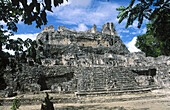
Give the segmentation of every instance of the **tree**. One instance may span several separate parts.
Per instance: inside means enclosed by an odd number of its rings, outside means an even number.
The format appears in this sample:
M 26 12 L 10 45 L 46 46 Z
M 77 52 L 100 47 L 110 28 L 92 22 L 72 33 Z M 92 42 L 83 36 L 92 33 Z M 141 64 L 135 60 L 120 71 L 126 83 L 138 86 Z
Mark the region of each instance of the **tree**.
M 5 73 L 5 71 L 4 71 L 7 65 L 8 65 L 12 68 L 11 72 L 16 71 L 17 67 L 16 69 L 17 66 L 20 71 L 21 62 L 26 62 L 26 57 L 30 57 L 36 62 L 40 64 L 41 64 L 40 57 L 36 51 L 35 50 L 36 46 L 36 42 L 31 40 L 32 39 L 28 39 L 24 41 L 23 42 L 22 39 L 13 40 L 8 37 L 14 35 L 13 32 L 17 32 L 17 28 L 18 29 L 16 24 L 21 20 L 25 24 L 32 25 L 33 22 L 37 23 L 36 24 L 36 28 L 41 28 L 42 25 L 46 25 L 47 23 L 47 16 L 46 12 L 48 11 L 52 12 L 52 4 L 51 2 L 52 0 L 42 0 L 39 2 L 37 2 L 41 0 L 33 0 L 32 1 L 29 5 L 27 1 L 28 0 L 0 0 L 0 21 L 5 23 L 5 25 L 1 25 L 0 23 L 0 79 L 2 78 Z M 3 49 L 4 48 L 15 51 L 15 57 L 16 59 L 14 60 L 9 60 L 9 57 L 13 57 L 8 52 L 4 52 Z M 63 0 L 53 0 L 54 2 L 54 7 L 58 6 L 63 3 Z M 5 89 L 6 85 L 3 85 L 3 83 L 0 83 L 0 89 Z M 27 48 L 27 52 L 25 51 L 23 51 L 23 46 L 26 46 Z M 18 61 L 17 64 L 15 60 L 17 60 Z M 39 50 L 42 51 L 42 48 Z M 0 81 L 1 82 L 3 82 L 3 80 Z
M 36 28 L 41 28 L 42 25 L 46 25 L 47 24 L 47 20 L 46 15 L 47 17 L 46 11 L 48 11 L 52 12 L 52 0 L 42 0 L 41 2 L 38 2 L 38 0 L 32 0 L 32 1 L 29 5 L 27 1 L 28 0 L 0 0 L 0 21 L 4 22 L 6 27 L 5 28 L 7 29 L 4 29 L 4 26 L 0 24 L 0 69 L 2 69 L 2 67 L 6 67 L 8 61 L 8 57 L 10 57 L 10 55 L 6 52 L 4 52 L 2 48 L 4 47 L 7 49 L 14 50 L 17 54 L 19 51 L 23 51 L 23 45 L 27 44 L 27 48 L 29 44 L 33 45 L 30 47 L 29 45 L 29 49 L 30 57 L 31 55 L 34 59 L 35 61 L 35 53 L 31 53 L 36 49 L 34 47 L 35 45 L 36 44 L 29 40 L 23 41 L 21 40 L 23 39 L 12 40 L 14 39 L 9 39 L 9 36 L 13 35 L 12 31 L 13 32 L 17 32 L 17 27 L 16 25 L 19 21 L 20 20 L 26 24 L 31 25 L 34 21 L 36 24 Z M 54 1 L 54 5 L 55 7 L 58 6 L 63 3 L 63 0 L 53 0 Z M 8 31 L 12 30 L 11 31 L 11 32 Z M 22 19 L 19 19 L 20 18 Z M 7 63 L 4 63 L 5 62 Z
M 7 32 L 9 31 L 7 30 L 12 30 L 13 32 L 17 32 L 17 28 L 16 24 L 18 23 L 19 19 L 20 18 L 22 19 L 20 20 L 26 24 L 31 25 L 35 20 L 36 24 L 36 28 L 41 28 L 41 25 L 45 25 L 47 24 L 47 20 L 46 15 L 47 17 L 46 11 L 48 11 L 52 12 L 52 5 L 51 0 L 46 0 L 39 2 L 37 1 L 39 0 L 32 0 L 32 1 L 29 5 L 27 1 L 28 0 L 0 0 L 0 21 L 3 21 L 6 25 L 7 29 L 5 31 L 3 25 L 0 25 L 0 51 L 2 50 L 2 46 L 6 44 L 5 43 L 7 40 L 10 35 L 11 37 L 11 34 L 7 35 L 4 34 Z M 54 5 L 55 7 L 58 6 L 63 3 L 63 0 L 54 0 Z
M 142 51 L 146 53 L 146 57 L 147 56 L 157 57 L 161 55 L 165 55 L 165 53 L 166 53 L 170 50 L 166 50 L 164 46 L 164 43 L 166 43 L 159 40 L 157 39 L 159 38 L 154 37 L 150 28 L 153 27 L 150 25 L 152 25 L 151 23 L 147 23 L 146 26 L 147 26 L 147 30 L 146 34 L 140 35 L 137 36 L 137 40 L 135 46 L 141 50 Z
M 146 34 L 140 35 L 137 36 L 137 40 L 135 46 L 145 53 L 146 53 L 146 56 L 150 56 L 155 57 L 162 55 L 163 47 L 162 43 L 163 44 L 160 40 L 159 42 L 158 39 L 154 37 L 153 36 L 150 32 L 149 34 L 149 30 Z M 150 24 L 150 23 L 147 24 L 147 29 L 150 29 L 148 28 Z
M 135 46 L 145 53 L 146 53 L 146 56 L 149 56 L 156 57 L 161 55 L 161 51 L 162 45 L 161 46 L 162 42 L 161 44 L 156 38 L 151 35 L 144 34 L 142 35 L 137 36 L 137 41 L 135 45 Z
M 170 10 L 169 5 L 170 5 L 169 0 L 138 0 L 139 2 L 134 7 L 134 4 L 136 0 L 131 0 L 130 4 L 127 7 L 121 6 L 116 10 L 120 11 L 119 15 L 116 17 L 119 18 L 119 23 L 120 23 L 125 19 L 127 19 L 127 23 L 125 27 L 126 28 L 128 28 L 128 26 L 133 24 L 133 23 L 137 18 L 138 22 L 138 28 L 140 28 L 142 24 L 144 19 L 148 19 L 150 22 L 150 27 L 148 27 L 149 34 L 150 32 L 152 36 L 158 39 L 158 41 L 162 42 L 162 44 L 164 51 L 161 52 L 162 55 L 170 55 L 170 30 L 170 13 L 169 15 Z
M 19 17 L 21 17 L 21 21 L 25 23 L 26 24 L 31 25 L 33 21 L 35 21 L 37 25 L 36 26 L 37 28 L 41 28 L 41 25 L 43 25 L 47 24 L 47 18 L 46 20 L 47 13 L 46 15 L 46 10 L 52 12 L 52 5 L 51 0 L 44 0 L 44 3 L 43 0 L 41 2 L 41 3 L 36 0 L 32 0 L 32 1 L 29 5 L 27 1 L 28 0 L 0 0 L 0 21 L 5 21 L 3 22 L 7 23 L 8 30 L 11 30 L 15 32 L 17 31 L 17 28 L 16 23 L 18 23 L 19 19 Z M 54 0 L 54 5 L 55 7 L 58 6 L 63 3 L 63 0 Z

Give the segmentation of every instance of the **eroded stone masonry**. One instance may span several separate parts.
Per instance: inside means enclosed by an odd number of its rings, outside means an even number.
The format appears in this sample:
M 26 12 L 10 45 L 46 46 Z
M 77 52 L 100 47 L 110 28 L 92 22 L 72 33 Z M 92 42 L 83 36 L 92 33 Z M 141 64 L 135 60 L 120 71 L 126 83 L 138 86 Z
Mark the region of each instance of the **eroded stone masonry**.
M 156 58 L 150 57 L 146 57 L 144 53 L 140 52 L 136 53 L 130 53 L 119 37 L 117 32 L 113 23 L 107 23 L 103 25 L 101 32 L 97 30 L 96 24 L 90 29 L 86 32 L 77 32 L 73 30 L 68 29 L 64 26 L 58 26 L 58 30 L 55 30 L 53 25 L 45 27 L 38 35 L 36 40 L 39 47 L 43 47 L 43 51 L 37 51 L 41 56 L 42 65 L 37 64 L 35 63 L 30 66 L 28 63 L 22 64 L 22 68 L 18 71 L 11 73 L 11 71 L 7 71 L 7 72 L 3 77 L 8 88 L 13 88 L 13 90 L 37 92 L 43 90 L 50 90 L 53 92 L 73 92 L 80 93 L 85 92 L 104 91 L 127 90 L 133 90 L 146 88 L 165 87 L 170 87 L 170 57 L 166 56 L 161 56 Z

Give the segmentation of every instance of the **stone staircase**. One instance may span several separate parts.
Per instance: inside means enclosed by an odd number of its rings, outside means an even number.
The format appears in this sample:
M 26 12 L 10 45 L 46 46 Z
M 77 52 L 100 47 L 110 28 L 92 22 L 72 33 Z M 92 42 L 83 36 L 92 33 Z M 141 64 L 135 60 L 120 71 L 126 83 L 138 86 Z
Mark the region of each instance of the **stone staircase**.
M 87 71 L 86 75 L 90 75 L 88 76 L 92 78 L 90 80 L 85 78 L 82 80 L 88 80 L 87 84 L 85 85 L 89 85 L 87 90 L 83 89 L 82 91 L 78 91 L 78 94 L 109 94 L 111 93 L 116 94 L 120 94 L 132 92 L 151 91 L 152 89 L 156 89 L 158 87 L 155 85 L 143 86 L 139 86 L 135 79 L 135 73 L 127 68 L 123 67 L 124 68 L 116 67 L 108 67 L 110 68 L 103 67 L 97 68 L 99 67 L 92 67 L 94 68 L 90 70 L 90 68 L 84 71 Z M 83 86 L 82 88 L 84 88 Z
M 101 90 L 105 88 L 106 86 L 106 82 L 105 78 L 104 73 L 100 72 L 97 73 L 96 72 L 93 78 L 94 86 L 93 84 L 93 89 L 96 90 Z

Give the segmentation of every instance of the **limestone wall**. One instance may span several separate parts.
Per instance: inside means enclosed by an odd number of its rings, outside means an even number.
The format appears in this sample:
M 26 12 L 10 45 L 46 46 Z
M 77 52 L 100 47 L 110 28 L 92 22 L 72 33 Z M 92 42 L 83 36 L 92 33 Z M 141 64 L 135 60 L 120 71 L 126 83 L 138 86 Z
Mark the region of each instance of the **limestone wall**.
M 37 42 L 39 45 L 39 39 L 42 43 L 43 41 L 44 52 L 47 53 L 48 53 L 49 50 L 57 51 L 59 49 L 57 48 L 55 49 L 54 46 L 55 44 L 58 48 L 58 45 L 68 46 L 69 48 L 69 45 L 75 44 L 79 47 L 80 45 L 81 49 L 83 47 L 88 47 L 87 50 L 91 50 L 91 47 L 101 51 L 100 53 L 105 53 L 105 50 L 108 50 L 108 52 L 111 52 L 119 54 L 126 54 L 130 52 L 128 50 L 121 40 L 115 33 L 116 33 L 113 23 L 107 23 L 103 25 L 103 27 L 102 32 L 97 32 L 97 28 L 95 24 L 91 30 L 92 31 L 84 32 L 78 32 L 68 29 L 67 28 L 63 26 L 59 26 L 58 29 L 59 30 L 54 30 L 54 27 L 52 26 L 46 27 L 37 37 Z M 108 47 L 103 50 L 102 47 Z M 109 33 L 107 33 L 107 31 L 111 32 Z M 51 47 L 53 48 L 48 48 Z M 50 56 L 49 54 L 48 57 Z M 108 30 L 106 30 L 107 28 Z M 50 45 L 52 46 L 49 46 Z
M 54 92 L 72 92 L 79 91 L 77 92 L 89 91 L 93 92 L 94 91 L 104 91 L 121 90 L 125 90 L 129 89 L 132 90 L 140 88 L 157 87 L 170 87 L 169 83 L 170 75 L 169 65 L 170 57 L 162 56 L 156 58 L 144 57 L 144 54 L 140 53 L 132 53 L 134 54 L 121 55 L 105 54 L 104 56 L 108 58 L 108 60 L 104 60 L 102 55 L 98 56 L 95 54 L 89 54 L 87 59 L 84 55 L 80 55 L 83 57 L 68 63 L 68 59 L 73 59 L 76 57 L 71 55 L 73 54 L 68 54 L 63 57 L 63 63 L 57 63 L 58 59 L 54 59 L 50 58 L 46 59 L 43 59 L 43 65 L 39 65 L 35 63 L 31 66 L 27 64 L 22 64 L 20 69 L 16 68 L 15 72 L 11 71 L 10 67 L 7 68 L 6 73 L 3 77 L 7 86 L 8 87 L 12 87 L 14 91 L 18 91 L 16 90 L 27 92 L 36 92 L 42 90 L 50 89 Z M 136 59 L 139 63 L 136 63 Z
M 111 22 L 103 25 L 102 32 L 95 32 L 95 25 L 90 32 L 76 32 L 72 30 L 68 29 L 64 27 L 58 27 L 58 30 L 54 30 L 53 26 L 45 27 L 42 32 L 37 35 L 37 41 L 38 47 L 42 46 L 44 51 L 40 52 L 42 65 L 36 64 L 35 62 L 19 63 L 20 66 L 17 67 L 13 70 L 9 67 L 5 70 L 6 74 L 2 77 L 1 75 L 0 79 L 3 79 L 3 85 L 7 85 L 7 89 L 12 87 L 14 91 L 38 91 L 43 90 L 50 89 L 54 92 L 72 92 L 79 91 L 77 92 L 90 91 L 104 91 L 121 90 L 142 88 L 151 87 L 170 87 L 170 57 L 166 56 L 162 56 L 155 58 L 150 57 L 146 57 L 143 52 L 131 53 L 128 50 L 121 40 L 120 37 L 115 35 L 116 31 L 114 26 Z M 40 39 L 43 44 L 38 43 Z M 38 49 L 37 47 L 37 52 L 39 52 Z

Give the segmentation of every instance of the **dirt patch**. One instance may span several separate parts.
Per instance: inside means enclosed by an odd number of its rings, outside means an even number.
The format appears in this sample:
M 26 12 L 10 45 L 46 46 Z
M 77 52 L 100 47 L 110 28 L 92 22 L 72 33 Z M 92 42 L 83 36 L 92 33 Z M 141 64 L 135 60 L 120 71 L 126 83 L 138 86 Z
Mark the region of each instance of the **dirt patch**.
M 56 103 L 54 104 L 55 110 L 170 110 L 170 93 L 168 89 L 163 89 L 161 90 L 156 90 L 149 93 L 139 94 L 133 94 L 117 96 L 98 96 L 80 97 L 79 99 L 80 101 L 76 103 Z M 41 106 L 42 105 L 39 104 L 35 105 L 21 105 L 19 110 L 40 110 Z M 114 98 L 121 99 L 126 98 L 130 100 L 108 101 L 110 102 L 105 101 L 90 103 L 90 100 L 105 100 L 112 99 Z M 70 97 L 74 97 L 74 95 L 72 94 L 51 94 L 49 95 L 55 98 L 56 97 L 66 97 L 66 96 Z M 10 107 L 9 105 L 7 106 L 0 106 L 0 110 L 10 110 L 11 105 Z M 36 96 L 37 97 L 42 97 L 46 95 L 40 94 L 38 96 L 34 95 L 28 95 L 28 94 L 24 97 L 31 98 Z M 144 97 L 139 99 L 136 97 L 142 97 L 140 96 Z M 83 102 L 86 100 L 86 101 L 84 104 Z M 154 97 L 151 97 L 152 96 Z M 131 100 L 132 99 L 134 100 Z

